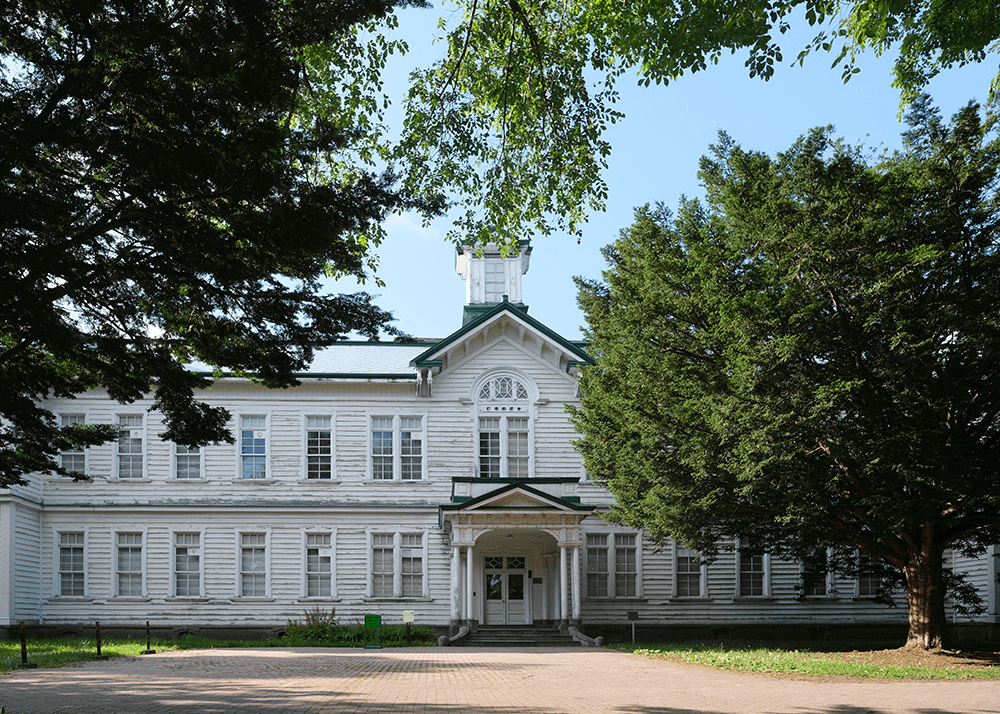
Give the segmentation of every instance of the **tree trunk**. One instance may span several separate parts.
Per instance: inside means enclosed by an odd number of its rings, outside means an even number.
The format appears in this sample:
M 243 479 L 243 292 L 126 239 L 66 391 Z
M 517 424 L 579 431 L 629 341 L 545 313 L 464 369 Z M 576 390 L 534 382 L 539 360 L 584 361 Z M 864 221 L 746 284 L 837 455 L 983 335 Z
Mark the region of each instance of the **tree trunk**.
M 903 570 L 907 589 L 909 630 L 905 647 L 909 649 L 930 650 L 941 649 L 945 646 L 946 625 L 944 601 L 944 587 L 941 549 L 936 546 L 934 525 L 924 524 L 919 550 L 911 551 L 909 559 Z

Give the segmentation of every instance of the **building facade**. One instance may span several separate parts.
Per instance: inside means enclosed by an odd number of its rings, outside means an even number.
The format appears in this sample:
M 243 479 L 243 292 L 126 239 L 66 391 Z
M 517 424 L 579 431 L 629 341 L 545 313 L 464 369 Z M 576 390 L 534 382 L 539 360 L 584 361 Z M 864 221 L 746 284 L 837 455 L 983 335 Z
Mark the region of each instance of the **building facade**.
M 230 411 L 235 443 L 192 449 L 158 439 L 163 419 L 143 402 L 121 406 L 99 389 L 73 400 L 51 400 L 46 406 L 63 422 L 119 424 L 122 436 L 113 444 L 60 455 L 64 466 L 88 475 L 89 482 L 36 473 L 25 486 L 0 491 L 0 629 L 22 622 L 68 632 L 100 620 L 103 626 L 137 627 L 147 621 L 178 632 L 217 629 L 277 630 L 314 609 L 335 610 L 343 623 L 380 613 L 384 622 L 402 622 L 404 609 L 419 623 L 454 629 L 463 624 L 577 624 L 594 633 L 626 627 L 630 620 L 692 632 L 792 628 L 801 633 L 824 627 L 906 624 L 905 597 L 895 609 L 871 601 L 870 582 L 829 578 L 802 592 L 802 565 L 732 548 L 708 566 L 675 542 L 659 548 L 638 532 L 603 521 L 612 495 L 586 474 L 564 406 L 579 403 L 577 369 L 591 361 L 583 344 L 564 339 L 528 315 L 520 294 L 531 251 L 525 244 L 517 255 L 459 252 L 456 269 L 468 284 L 465 323 L 445 339 L 407 343 L 340 343 L 320 352 L 296 389 L 268 390 L 244 379 L 222 378 L 201 397 Z M 1000 618 L 996 548 L 984 559 L 951 561 L 979 588 L 989 611 L 974 622 L 995 634 Z

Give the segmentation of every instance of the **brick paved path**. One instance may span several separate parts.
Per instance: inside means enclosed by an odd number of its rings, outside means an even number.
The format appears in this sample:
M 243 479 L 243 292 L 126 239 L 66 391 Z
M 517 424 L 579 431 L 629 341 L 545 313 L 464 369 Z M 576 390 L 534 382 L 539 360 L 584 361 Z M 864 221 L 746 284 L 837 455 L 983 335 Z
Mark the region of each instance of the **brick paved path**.
M 326 714 L 330 713 L 371 714 L 506 714 L 516 712 L 531 714 L 681 714 L 846 714 L 850 713 L 973 714 L 1000 712 L 1000 681 L 897 683 L 787 681 L 648 660 L 642 657 L 608 650 L 529 648 L 522 649 L 428 648 L 374 650 L 289 648 L 285 649 L 196 650 L 87 663 L 55 669 L 19 670 L 0 677 L 0 702 L 9 714 L 160 714 Z

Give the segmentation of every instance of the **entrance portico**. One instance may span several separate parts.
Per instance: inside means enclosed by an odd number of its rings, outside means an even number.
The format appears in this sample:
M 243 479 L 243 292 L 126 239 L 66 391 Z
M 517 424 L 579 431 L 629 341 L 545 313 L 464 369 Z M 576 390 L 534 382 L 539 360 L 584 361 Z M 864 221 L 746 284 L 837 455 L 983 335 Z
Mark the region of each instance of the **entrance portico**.
M 533 624 L 543 622 L 557 622 L 563 625 L 579 623 L 580 617 L 581 521 L 593 512 L 594 507 L 581 504 L 575 494 L 577 479 L 552 478 L 527 480 L 454 478 L 452 503 L 440 506 L 442 526 L 451 530 L 452 561 L 451 574 L 451 624 Z

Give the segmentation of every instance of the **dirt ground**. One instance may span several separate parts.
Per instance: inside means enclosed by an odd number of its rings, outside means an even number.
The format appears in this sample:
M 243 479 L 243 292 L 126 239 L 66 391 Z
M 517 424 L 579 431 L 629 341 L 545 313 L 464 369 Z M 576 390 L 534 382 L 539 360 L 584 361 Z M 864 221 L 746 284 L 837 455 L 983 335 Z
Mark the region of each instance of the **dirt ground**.
M 886 649 L 882 650 L 847 652 L 827 652 L 823 656 L 854 662 L 885 666 L 916 667 L 954 669 L 973 669 L 1000 666 L 1000 652 L 990 651 L 964 651 L 960 650 L 920 651 L 904 649 Z

